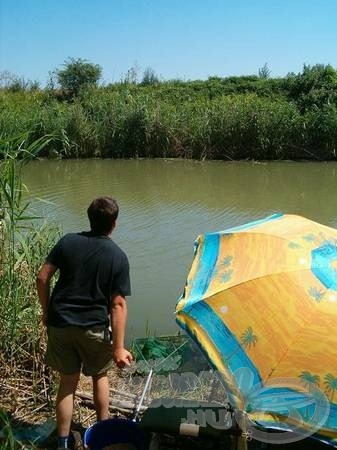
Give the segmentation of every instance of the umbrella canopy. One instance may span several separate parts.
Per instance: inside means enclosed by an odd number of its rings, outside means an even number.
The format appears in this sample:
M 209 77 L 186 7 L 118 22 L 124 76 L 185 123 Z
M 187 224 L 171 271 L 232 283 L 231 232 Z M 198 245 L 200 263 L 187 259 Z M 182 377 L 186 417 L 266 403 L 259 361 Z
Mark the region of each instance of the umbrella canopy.
M 199 236 L 195 244 L 195 255 L 183 294 L 176 305 L 176 320 L 193 338 L 220 375 L 227 389 L 230 401 L 235 409 L 247 412 L 254 423 L 260 425 L 311 434 L 331 444 L 337 443 L 337 230 L 328 227 L 299 216 L 276 214 L 265 219 L 223 231 Z M 288 414 L 295 404 L 296 414 Z

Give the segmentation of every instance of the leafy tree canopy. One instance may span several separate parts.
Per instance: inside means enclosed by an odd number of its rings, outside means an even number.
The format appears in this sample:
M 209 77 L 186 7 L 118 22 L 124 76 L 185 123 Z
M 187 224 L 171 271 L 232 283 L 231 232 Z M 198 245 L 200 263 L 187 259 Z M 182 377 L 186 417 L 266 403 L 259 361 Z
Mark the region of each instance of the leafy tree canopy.
M 99 65 L 91 63 L 86 60 L 79 58 L 70 58 L 63 64 L 63 68 L 56 70 L 56 74 L 57 80 L 63 90 L 67 92 L 71 96 L 75 96 L 79 94 L 80 89 L 85 86 L 92 85 L 96 85 L 102 74 L 102 69 Z
M 337 71 L 330 65 L 317 64 L 313 66 L 304 65 L 302 74 L 296 74 L 292 73 L 288 74 L 285 84 L 291 98 L 295 100 L 302 111 L 313 107 L 320 108 L 324 105 L 337 103 Z

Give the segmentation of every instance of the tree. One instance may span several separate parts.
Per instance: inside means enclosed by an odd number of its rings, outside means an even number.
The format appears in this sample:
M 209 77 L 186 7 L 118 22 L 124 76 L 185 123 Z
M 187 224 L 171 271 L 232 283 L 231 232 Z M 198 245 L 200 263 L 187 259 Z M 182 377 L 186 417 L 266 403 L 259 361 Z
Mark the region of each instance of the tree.
M 268 79 L 270 76 L 271 71 L 270 70 L 267 63 L 266 63 L 258 70 L 258 74 L 259 78 L 266 79 Z
M 337 390 L 337 378 L 335 377 L 330 373 L 329 373 L 324 376 L 325 393 L 328 395 L 330 395 L 330 401 L 332 402 L 334 398 L 335 391 Z
M 319 375 L 312 374 L 308 371 L 302 371 L 300 375 L 299 376 L 303 381 L 304 382 L 304 386 L 309 389 L 309 392 L 312 392 L 313 388 L 314 385 L 318 387 L 320 383 L 320 379 Z M 309 409 L 307 404 L 306 409 L 306 413 L 305 411 L 306 418 L 309 418 Z
M 139 67 L 137 63 L 136 63 L 131 67 L 129 68 L 125 76 L 124 77 L 123 82 L 126 84 L 137 84 L 138 81 Z
M 256 345 L 258 341 L 258 337 L 254 334 L 253 328 L 249 325 L 244 331 L 240 337 L 240 341 L 238 345 L 234 351 L 230 354 L 228 358 L 226 358 L 225 362 L 228 363 L 233 356 L 239 352 L 239 350 L 242 350 L 242 347 L 246 348 L 249 350 Z
M 313 108 L 321 108 L 326 105 L 337 104 L 337 71 L 330 65 L 317 64 L 313 66 L 304 65 L 302 73 L 299 74 L 289 73 L 285 80 L 285 86 L 289 93 L 289 97 L 294 100 L 302 111 L 303 111 Z
M 15 74 L 5 70 L 6 71 L 0 71 L 0 89 L 5 89 L 12 92 L 16 92 L 28 90 L 33 91 L 39 88 L 39 81 L 33 81 L 24 79 L 24 77 L 20 77 Z
M 320 380 L 320 379 L 319 375 L 316 375 L 312 374 L 308 371 L 302 371 L 300 375 L 299 376 L 304 382 L 305 386 L 310 387 L 313 385 L 319 386 Z
M 83 87 L 92 85 L 96 85 L 102 74 L 102 68 L 98 65 L 89 62 L 80 58 L 70 58 L 63 64 L 63 68 L 56 70 L 56 78 L 62 89 L 70 96 L 76 96 Z
M 242 334 L 240 338 L 240 341 L 242 345 L 246 348 L 250 349 L 251 347 L 256 345 L 257 341 L 258 340 L 256 335 L 255 335 L 251 326 L 249 326 Z
M 151 85 L 155 84 L 159 82 L 159 78 L 158 77 L 155 73 L 153 69 L 150 67 L 149 67 L 144 70 L 143 77 L 141 83 L 143 85 Z
M 16 81 L 17 77 L 16 75 L 6 70 L 0 72 L 0 88 L 8 89 Z

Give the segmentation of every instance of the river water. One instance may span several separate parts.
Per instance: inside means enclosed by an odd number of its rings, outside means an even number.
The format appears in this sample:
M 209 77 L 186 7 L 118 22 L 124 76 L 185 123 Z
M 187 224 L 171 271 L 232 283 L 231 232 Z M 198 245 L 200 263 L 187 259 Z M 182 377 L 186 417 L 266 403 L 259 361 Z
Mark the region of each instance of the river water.
M 29 190 L 28 197 L 32 202 L 32 209 L 47 221 L 60 225 L 65 233 L 87 230 L 86 208 L 95 196 L 108 195 L 117 198 L 120 208 L 118 226 L 111 237 L 128 253 L 131 268 L 132 294 L 128 301 L 129 308 L 128 337 L 144 336 L 147 330 L 152 334 L 169 334 L 178 330 L 174 317 L 175 303 L 183 291 L 185 280 L 193 258 L 193 243 L 198 234 L 221 230 L 267 216 L 276 212 L 299 214 L 333 227 L 337 227 L 337 162 L 266 162 L 268 163 L 171 160 L 38 160 L 24 168 L 23 179 Z

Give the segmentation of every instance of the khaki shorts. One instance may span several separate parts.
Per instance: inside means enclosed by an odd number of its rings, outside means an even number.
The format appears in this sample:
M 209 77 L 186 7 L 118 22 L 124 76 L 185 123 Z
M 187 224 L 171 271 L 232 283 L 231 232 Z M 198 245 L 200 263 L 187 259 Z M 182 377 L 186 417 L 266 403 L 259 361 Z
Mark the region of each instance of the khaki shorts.
M 48 337 L 47 349 L 45 357 L 45 363 L 63 374 L 68 375 L 78 373 L 82 370 L 84 375 L 89 376 L 97 375 L 106 372 L 113 366 L 114 362 L 112 356 L 112 344 L 106 337 L 106 328 L 100 327 L 85 329 L 75 326 L 71 326 L 59 328 L 49 326 L 47 331 Z

